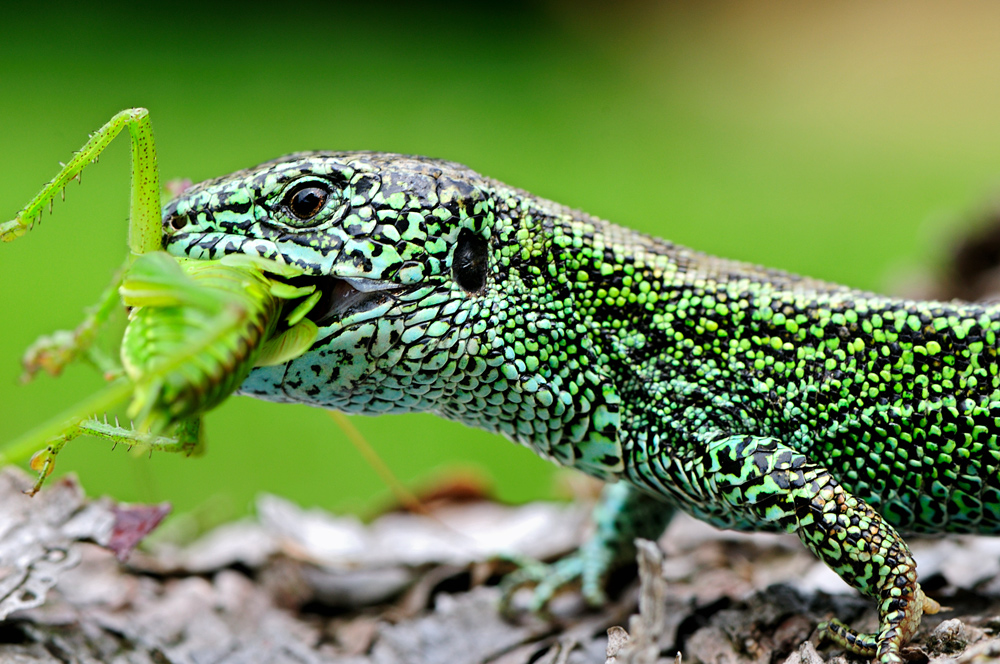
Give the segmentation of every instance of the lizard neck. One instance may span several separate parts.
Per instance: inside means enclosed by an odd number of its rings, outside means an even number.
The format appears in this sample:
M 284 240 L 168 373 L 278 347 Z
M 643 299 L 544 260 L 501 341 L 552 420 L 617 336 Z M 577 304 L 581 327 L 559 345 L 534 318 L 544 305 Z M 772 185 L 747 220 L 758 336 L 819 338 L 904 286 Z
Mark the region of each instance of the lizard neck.
M 640 408 L 658 409 L 666 382 L 703 369 L 688 338 L 675 339 L 674 324 L 699 311 L 749 303 L 748 291 L 767 299 L 767 294 L 852 294 L 846 287 L 704 254 L 624 228 L 544 200 L 523 196 L 515 197 L 521 207 L 496 223 L 499 246 L 511 248 L 502 256 L 501 274 L 503 290 L 491 311 L 491 324 L 486 343 L 496 346 L 500 387 L 483 399 L 469 400 L 466 390 L 460 390 L 438 411 L 447 417 L 504 434 L 545 456 L 602 477 L 631 472 L 628 456 L 636 449 L 635 436 L 647 420 L 652 431 L 663 425 L 662 413 L 639 413 Z M 710 321 L 702 332 L 709 337 L 715 333 Z M 523 387 L 538 393 L 525 396 Z
M 517 204 L 499 212 L 495 230 L 500 251 L 499 280 L 503 287 L 485 296 L 480 304 L 489 324 L 474 345 L 491 348 L 476 376 L 443 395 L 431 409 L 448 418 L 502 434 L 555 461 L 606 479 L 628 471 L 627 455 L 637 423 L 645 419 L 627 410 L 657 401 L 653 393 L 670 374 L 698 370 L 696 358 L 687 356 L 683 342 L 676 342 L 671 332 L 673 319 L 695 309 L 740 301 L 742 291 L 803 292 L 852 292 L 844 287 L 712 256 L 642 234 L 517 191 L 507 199 Z M 659 356 L 676 355 L 674 363 L 658 362 Z

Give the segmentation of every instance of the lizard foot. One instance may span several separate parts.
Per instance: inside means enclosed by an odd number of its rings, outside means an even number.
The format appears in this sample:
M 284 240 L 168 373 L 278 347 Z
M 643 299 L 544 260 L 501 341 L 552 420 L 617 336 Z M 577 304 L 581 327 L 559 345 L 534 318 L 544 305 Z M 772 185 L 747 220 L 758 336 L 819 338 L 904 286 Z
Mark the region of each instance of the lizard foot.
M 897 610 L 884 621 L 882 631 L 878 634 L 858 632 L 836 619 L 818 625 L 819 635 L 856 654 L 867 657 L 874 657 L 879 664 L 894 664 L 903 661 L 899 649 L 914 636 L 920 624 L 920 619 L 923 614 L 934 614 L 941 610 L 940 603 L 924 595 L 918 584 L 914 594 L 914 601 L 908 604 L 910 609 Z
M 593 556 L 586 555 L 586 546 L 575 553 L 551 564 L 523 557 L 511 557 L 506 559 L 518 565 L 518 569 L 505 577 L 501 584 L 502 595 L 500 609 L 503 615 L 510 617 L 517 613 L 512 601 L 515 593 L 522 588 L 529 587 L 534 588 L 530 601 L 526 608 L 529 612 L 544 614 L 550 601 L 560 593 L 573 587 L 579 587 L 587 606 L 598 607 L 606 603 L 607 598 L 603 588 L 609 569 Z
M 846 649 L 851 652 L 862 656 L 873 657 L 876 652 L 879 634 L 861 633 L 834 618 L 827 622 L 820 623 L 817 628 L 822 639 L 828 640 Z
M 634 560 L 636 555 L 635 538 L 656 539 L 662 534 L 674 511 L 672 506 L 642 492 L 625 482 L 618 482 L 606 486 L 594 511 L 595 532 L 572 554 L 552 564 L 546 564 L 523 558 L 507 558 L 520 568 L 506 577 L 501 585 L 502 592 L 501 609 L 505 615 L 511 616 L 511 601 L 515 592 L 521 588 L 533 586 L 535 590 L 526 609 L 536 613 L 542 613 L 554 597 L 566 589 L 577 586 L 588 606 L 597 607 L 606 603 L 605 585 L 612 571 Z

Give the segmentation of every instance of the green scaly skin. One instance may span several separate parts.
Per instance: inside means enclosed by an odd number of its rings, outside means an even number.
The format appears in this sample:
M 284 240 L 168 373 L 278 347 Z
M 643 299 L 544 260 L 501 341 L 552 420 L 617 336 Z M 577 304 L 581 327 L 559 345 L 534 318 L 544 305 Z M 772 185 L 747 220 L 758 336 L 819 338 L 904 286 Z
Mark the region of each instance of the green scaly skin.
M 164 245 L 171 253 L 205 259 L 239 251 L 298 265 L 325 294 L 310 315 L 321 330 L 310 352 L 281 366 L 253 369 L 240 392 L 272 401 L 305 403 L 352 413 L 426 411 L 502 434 L 552 460 L 606 480 L 617 480 L 598 509 L 598 535 L 576 557 L 558 563 L 535 591 L 539 607 L 563 584 L 582 579 L 585 595 L 597 601 L 608 568 L 631 555 L 634 536 L 658 536 L 675 507 L 724 529 L 793 532 L 851 586 L 877 601 L 881 625 L 877 634 L 858 634 L 836 622 L 824 627 L 830 637 L 854 651 L 891 663 L 936 603 L 924 596 L 916 580 L 915 564 L 900 533 L 1000 533 L 1000 383 L 997 354 L 1000 307 L 974 304 L 906 301 L 710 256 L 597 219 L 481 176 L 457 163 L 377 153 L 300 153 L 195 186 L 164 210 Z M 509 587 L 541 578 L 527 569 Z

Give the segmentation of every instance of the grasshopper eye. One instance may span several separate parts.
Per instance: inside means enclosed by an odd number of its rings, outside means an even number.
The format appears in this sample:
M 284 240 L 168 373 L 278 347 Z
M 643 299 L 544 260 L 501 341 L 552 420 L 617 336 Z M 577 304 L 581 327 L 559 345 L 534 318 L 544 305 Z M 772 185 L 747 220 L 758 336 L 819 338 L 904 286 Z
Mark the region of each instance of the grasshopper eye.
M 315 182 L 308 182 L 296 187 L 290 190 L 285 197 L 283 205 L 294 218 L 299 221 L 307 221 L 315 217 L 322 209 L 328 200 L 330 192 Z

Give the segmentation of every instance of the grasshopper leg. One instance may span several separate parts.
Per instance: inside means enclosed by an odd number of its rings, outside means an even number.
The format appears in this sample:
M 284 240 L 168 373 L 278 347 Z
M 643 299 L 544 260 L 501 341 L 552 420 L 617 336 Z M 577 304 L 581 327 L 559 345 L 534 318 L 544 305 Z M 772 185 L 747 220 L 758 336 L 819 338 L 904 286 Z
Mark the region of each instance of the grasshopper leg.
M 201 432 L 201 417 L 179 421 L 171 436 L 160 436 L 122 427 L 117 422 L 113 424 L 95 419 L 84 420 L 70 427 L 48 442 L 47 446 L 34 454 L 29 463 L 31 469 L 38 473 L 38 478 L 34 484 L 26 493 L 33 495 L 39 491 L 42 485 L 54 468 L 56 458 L 67 443 L 81 436 L 90 436 L 111 441 L 116 445 L 120 444 L 125 445 L 131 450 L 154 452 L 167 452 L 199 456 L 204 450 L 204 444 Z
M 103 151 L 122 130 L 127 127 L 131 138 L 131 175 L 132 179 L 130 209 L 130 249 L 134 255 L 160 249 L 160 191 L 155 148 L 148 111 L 142 107 L 123 110 L 93 134 L 87 142 L 59 172 L 11 221 L 0 224 L 0 241 L 11 241 L 25 234 L 40 218 L 43 210 L 70 181 L 79 177 L 85 167 L 96 160 Z
M 121 131 L 127 127 L 131 141 L 131 180 L 129 242 L 131 255 L 126 268 L 136 256 L 161 249 L 161 216 L 159 180 L 155 147 L 148 111 L 144 107 L 122 110 L 93 134 L 85 144 L 59 172 L 11 221 L 0 224 L 0 241 L 11 241 L 24 234 L 39 220 L 44 209 L 74 179 L 78 179 L 86 166 L 95 161 Z M 24 380 L 30 380 L 40 369 L 57 376 L 66 365 L 81 355 L 88 358 L 104 372 L 114 369 L 101 354 L 89 350 L 99 328 L 117 306 L 118 290 L 123 278 L 124 267 L 104 292 L 96 306 L 89 310 L 83 322 L 74 331 L 61 331 L 41 338 L 29 348 L 23 360 Z
M 99 301 L 87 310 L 84 320 L 72 331 L 62 330 L 40 337 L 26 350 L 22 360 L 23 373 L 21 378 L 22 382 L 29 382 L 40 370 L 57 377 L 67 365 L 82 356 L 93 364 L 106 375 L 112 376 L 120 372 L 121 366 L 93 347 L 92 345 L 100 328 L 120 305 L 119 288 L 122 283 L 125 271 L 124 265 L 101 295 Z

